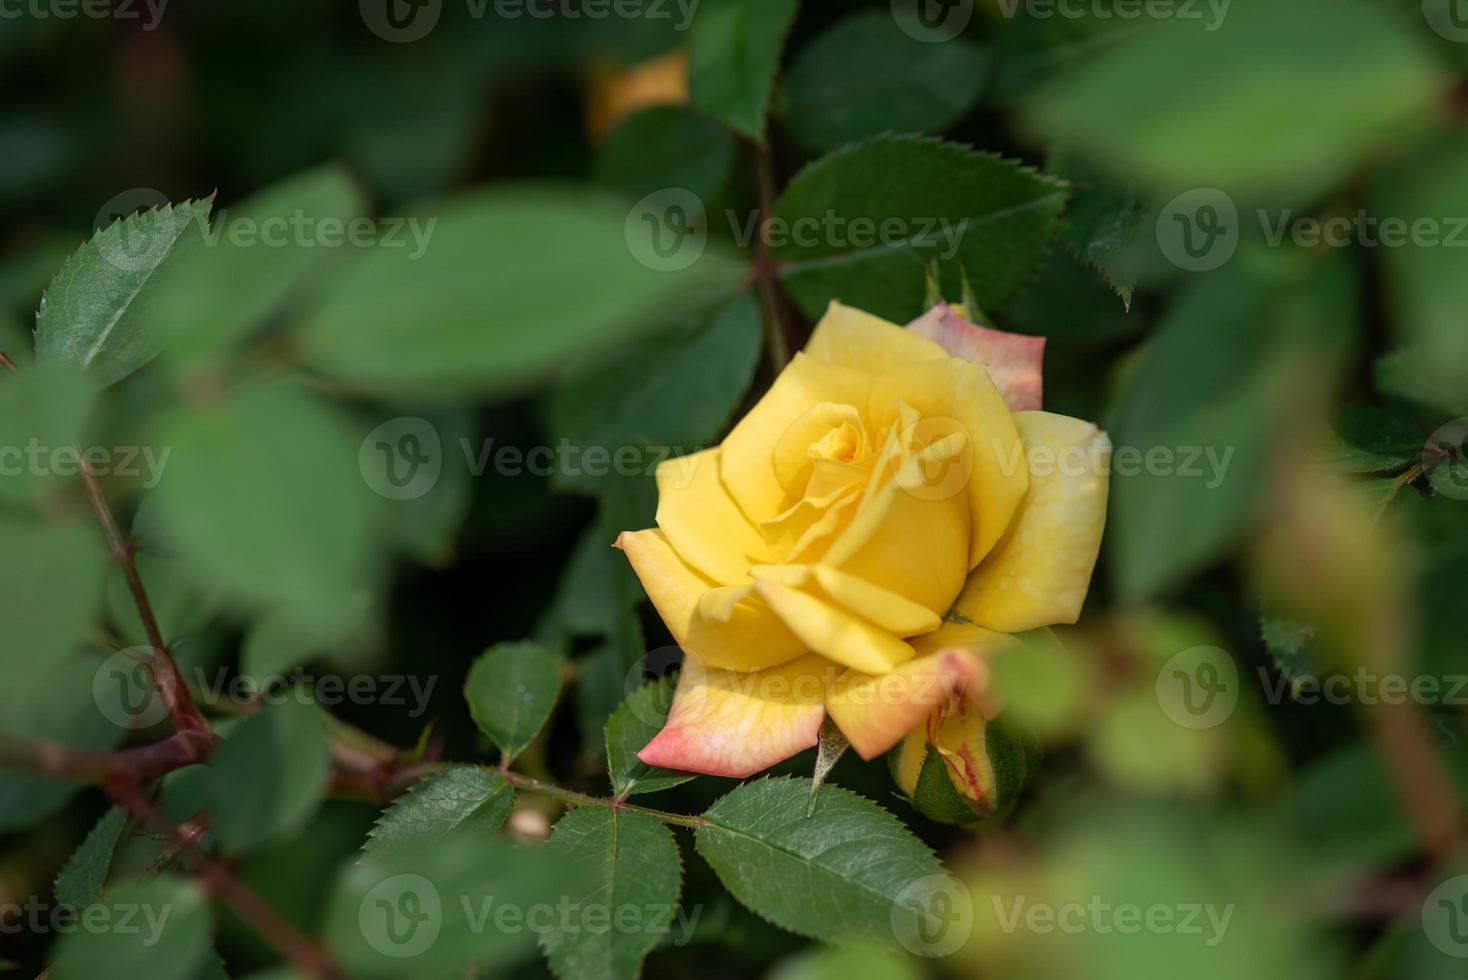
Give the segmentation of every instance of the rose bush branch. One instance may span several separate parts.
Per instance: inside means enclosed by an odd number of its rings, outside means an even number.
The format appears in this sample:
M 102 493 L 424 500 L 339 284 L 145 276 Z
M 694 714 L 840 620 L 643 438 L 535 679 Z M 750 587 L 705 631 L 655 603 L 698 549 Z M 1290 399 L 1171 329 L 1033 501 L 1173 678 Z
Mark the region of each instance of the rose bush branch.
M 224 900 L 269 943 L 287 957 L 294 968 L 306 975 L 326 980 L 339 980 L 343 975 L 336 968 L 327 952 L 281 917 L 223 865 L 211 860 L 198 849 L 196 839 L 173 824 L 153 806 L 136 782 L 126 776 L 107 780 L 108 793 L 146 824 L 163 834 L 170 847 L 187 856 L 195 863 L 201 880 L 210 893 Z

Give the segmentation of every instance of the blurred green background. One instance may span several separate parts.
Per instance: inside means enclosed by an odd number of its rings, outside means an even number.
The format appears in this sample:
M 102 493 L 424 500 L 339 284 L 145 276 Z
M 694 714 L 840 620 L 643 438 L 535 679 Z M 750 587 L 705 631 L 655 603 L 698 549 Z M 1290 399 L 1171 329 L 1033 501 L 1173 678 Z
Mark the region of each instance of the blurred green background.
M 39 0 L 0 19 L 0 348 L 28 370 L 0 381 L 0 445 L 83 445 L 169 454 L 158 480 L 118 468 L 103 484 L 140 545 L 140 569 L 190 677 L 409 676 L 424 694 L 333 705 L 332 714 L 386 742 L 468 761 L 488 755 L 460 694 L 472 658 L 494 643 L 532 637 L 554 652 L 571 680 L 549 732 L 521 758 L 523 770 L 601 794 L 604 720 L 645 673 L 662 673 L 678 654 L 611 542 L 618 531 L 652 525 L 651 461 L 716 443 L 833 295 L 903 323 L 921 312 L 932 243 L 910 240 L 869 255 L 832 239 L 757 249 L 738 234 L 751 214 L 968 220 L 962 251 L 937 266 L 943 293 L 958 300 L 959 259 L 992 323 L 1046 338 L 1046 409 L 1099 421 L 1118 449 L 1108 530 L 1083 624 L 999 672 L 1000 689 L 1050 751 L 1012 818 L 976 833 L 930 822 L 897 796 L 884 766 L 843 759 L 831 780 L 884 804 L 934 848 L 970 888 L 971 936 L 951 957 L 901 960 L 823 950 L 738 906 L 684 840 L 684 905 L 702 910 L 691 942 L 654 951 L 644 975 L 830 977 L 1449 977 L 1468 954 L 1468 913 L 1423 901 L 1440 884 L 1454 902 L 1468 895 L 1460 864 L 1468 571 L 1468 88 L 1468 11 L 1459 0 L 1236 0 L 1211 4 L 988 0 L 935 4 L 703 0 L 593 18 L 577 3 L 543 17 L 442 0 L 393 28 L 384 6 L 314 0 L 174 3 L 69 19 Z M 0 480 L 0 730 L 102 747 L 148 736 L 96 722 L 90 679 L 102 655 L 144 640 L 116 569 L 106 563 L 76 481 L 49 470 Z M 82 242 L 132 211 L 211 197 L 216 229 L 273 215 L 370 219 L 371 245 L 203 246 L 185 230 L 88 375 L 29 367 L 41 294 Z M 56 872 L 106 807 L 98 792 L 7 774 L 0 781 L 0 903 L 47 895 Z M 329 799 L 299 832 L 249 856 L 240 876 L 307 932 L 378 811 L 366 802 Z M 1090 906 L 1233 907 L 1220 943 L 1176 930 L 1006 928 L 1014 903 Z M 125 260 L 56 280 L 44 316 L 80 323 L 157 244 L 158 226 L 123 225 L 93 250 Z M 1224 670 L 1224 717 L 1194 727 L 1173 678 L 1205 661 Z M 274 954 L 225 914 L 217 945 L 232 977 L 270 966 Z M 670 188 L 691 198 L 698 251 L 663 254 L 636 232 L 673 232 Z M 704 777 L 658 797 L 667 809 L 698 813 L 733 784 Z M 34 976 L 55 936 L 6 932 L 0 954 Z M 159 843 L 137 834 L 119 851 L 118 868 L 144 867 Z M 1433 679 L 1435 694 L 1382 697 L 1382 678 Z M 388 467 L 431 460 L 429 485 L 383 482 Z M 537 803 L 523 797 L 516 832 L 535 837 Z M 587 458 L 587 447 L 627 453 L 607 474 Z M 776 311 L 755 285 L 778 262 Z M 539 959 L 522 958 L 504 972 L 547 976 Z

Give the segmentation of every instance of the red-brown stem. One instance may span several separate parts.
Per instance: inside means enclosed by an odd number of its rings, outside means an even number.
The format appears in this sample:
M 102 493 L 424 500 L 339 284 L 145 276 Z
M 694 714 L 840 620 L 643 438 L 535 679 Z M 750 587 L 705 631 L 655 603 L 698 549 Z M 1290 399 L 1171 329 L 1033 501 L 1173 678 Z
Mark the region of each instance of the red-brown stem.
M 214 747 L 214 739 L 206 733 L 193 729 L 179 732 L 164 740 L 140 747 L 113 752 L 84 749 L 53 742 L 39 741 L 7 736 L 0 740 L 0 768 L 30 772 L 56 778 L 67 778 L 103 786 L 110 778 L 120 777 L 141 783 L 180 768 L 207 760 Z
M 199 731 L 212 741 L 213 735 L 207 721 L 192 701 L 183 678 L 167 647 L 138 571 L 133 549 L 121 531 L 103 493 L 95 472 L 79 452 L 81 474 L 94 510 L 104 530 L 112 556 L 121 568 L 152 649 L 151 666 L 156 688 L 178 732 Z
M 223 865 L 211 860 L 198 849 L 195 842 L 154 807 L 135 781 L 122 777 L 107 780 L 107 789 L 114 799 L 160 833 L 198 866 L 201 881 L 211 893 L 229 903 L 256 932 L 285 956 L 296 970 L 322 980 L 341 980 L 342 974 L 338 972 L 327 952 L 276 913 L 252 890 L 241 882 Z
M 12 373 L 18 373 L 17 365 L 4 352 L 0 352 L 0 366 Z

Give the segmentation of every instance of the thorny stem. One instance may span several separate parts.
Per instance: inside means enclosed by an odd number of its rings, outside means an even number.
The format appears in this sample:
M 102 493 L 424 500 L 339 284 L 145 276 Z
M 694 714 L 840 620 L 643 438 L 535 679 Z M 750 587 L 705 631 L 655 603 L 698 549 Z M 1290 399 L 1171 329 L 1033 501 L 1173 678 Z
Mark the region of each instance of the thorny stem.
M 95 471 L 79 453 L 81 474 L 93 507 L 106 535 L 113 559 L 120 565 L 152 650 L 151 665 L 156 688 L 178 732 L 199 731 L 212 741 L 214 737 L 207 721 L 192 701 L 183 677 L 169 651 L 137 570 L 134 548 L 123 535 L 101 489 Z
M 122 533 L 103 493 L 95 471 L 86 460 L 85 454 L 78 452 L 79 468 L 89 499 L 107 538 L 111 555 L 120 565 L 152 649 L 151 660 L 152 673 L 157 690 L 168 711 L 177 732 L 200 731 L 211 744 L 214 737 L 207 722 L 190 697 L 182 676 L 167 647 L 136 566 L 134 549 Z M 8 356 L 0 352 L 0 366 L 14 375 L 19 369 Z
M 107 780 L 107 789 L 115 799 L 145 823 L 155 828 L 175 847 L 197 865 L 202 882 L 210 892 L 228 902 L 245 921 L 285 956 L 298 971 L 321 980 L 339 980 L 342 976 L 335 967 L 327 952 L 281 917 L 252 890 L 240 881 L 224 866 L 207 858 L 197 847 L 194 839 L 172 823 L 151 804 L 136 782 L 125 777 Z

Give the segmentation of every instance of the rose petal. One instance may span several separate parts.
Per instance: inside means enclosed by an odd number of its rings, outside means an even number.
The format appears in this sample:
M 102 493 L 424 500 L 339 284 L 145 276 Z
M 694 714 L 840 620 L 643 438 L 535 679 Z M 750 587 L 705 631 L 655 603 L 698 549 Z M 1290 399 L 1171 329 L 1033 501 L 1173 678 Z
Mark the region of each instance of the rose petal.
M 653 604 L 677 643 L 691 656 L 711 666 L 746 671 L 754 671 L 790 661 L 809 649 L 786 627 L 750 585 L 719 587 L 693 569 L 679 557 L 662 531 L 653 529 L 620 534 L 615 546 L 626 553 Z
M 772 560 L 763 536 L 745 517 L 725 488 L 720 477 L 720 450 L 715 448 L 664 462 L 658 466 L 656 477 L 658 489 L 657 523 L 681 558 L 699 572 L 716 582 L 731 585 L 748 581 L 748 571 L 752 563 L 767 563 Z
M 787 430 L 811 408 L 823 402 L 864 406 L 872 386 L 869 375 L 798 353 L 752 410 L 738 423 L 722 443 L 720 465 L 723 482 L 748 519 L 757 524 L 783 512 L 795 503 L 795 497 L 780 484 L 774 468 L 774 450 Z
M 1024 464 L 1023 447 L 1010 412 L 983 367 L 957 358 L 908 365 L 882 375 L 872 387 L 870 423 L 879 431 L 899 418 L 907 405 L 919 415 L 919 434 L 940 437 L 957 429 L 967 433 L 969 452 L 958 461 L 963 465 L 923 491 L 927 496 L 950 491 L 972 515 L 966 571 L 979 563 L 1005 531 L 1028 486 L 1028 470 Z
M 898 325 L 855 308 L 832 301 L 804 349 L 806 354 L 819 360 L 877 375 L 904 364 L 944 358 L 946 353 L 940 344 L 918 333 L 905 331 Z
M 1086 597 L 1104 529 L 1108 494 L 1110 440 L 1092 423 L 1049 413 L 1024 411 L 1013 416 L 1032 460 L 1030 489 L 1004 538 L 970 575 L 954 607 L 972 621 L 1002 632 L 1018 632 L 1050 625 L 1075 623 Z
M 1042 408 L 1043 383 L 1042 366 L 1045 338 L 1005 332 L 975 325 L 945 303 L 941 303 L 908 325 L 908 329 L 939 344 L 952 355 L 986 366 L 995 385 L 1012 411 L 1035 410 Z
M 849 671 L 838 678 L 827 701 L 827 711 L 855 750 L 866 760 L 886 752 L 921 725 L 930 714 L 962 696 L 979 700 L 987 688 L 989 675 L 986 654 L 1017 642 L 1014 638 L 969 624 L 945 623 L 938 630 L 910 640 L 919 657 L 882 676 Z
M 657 736 L 637 754 L 648 765 L 711 775 L 741 778 L 757 773 L 816 744 L 819 728 L 824 717 L 823 699 L 835 672 L 834 666 L 819 656 L 809 655 L 776 668 L 749 673 L 710 669 L 694 661 L 685 660 L 667 722 Z

